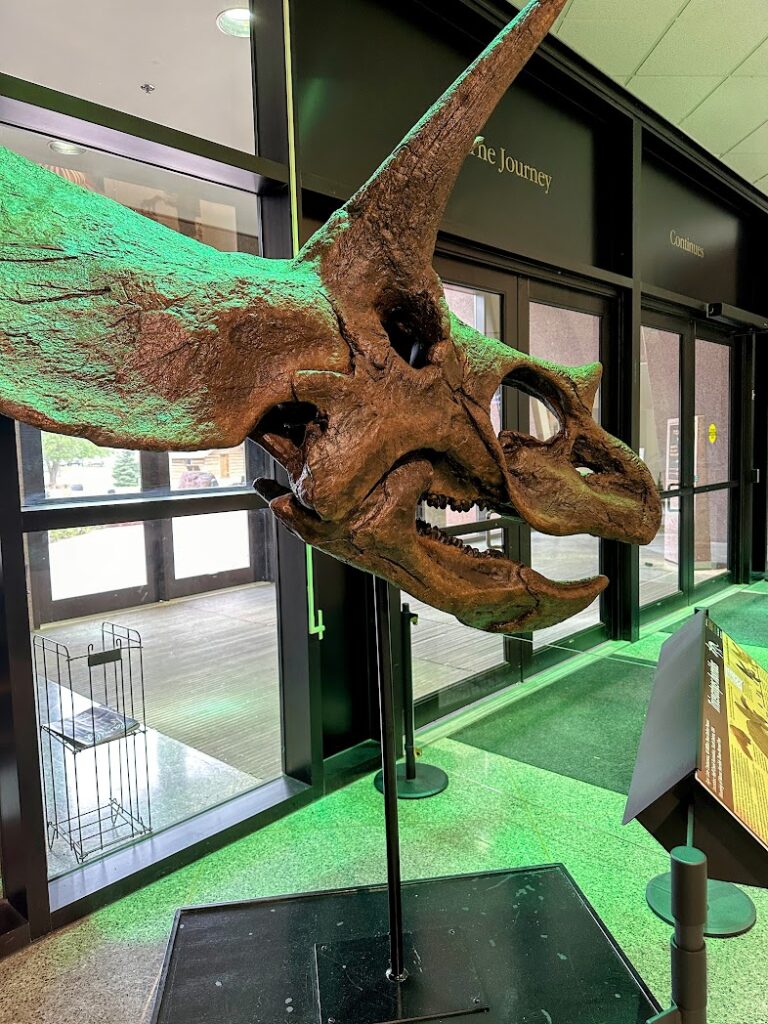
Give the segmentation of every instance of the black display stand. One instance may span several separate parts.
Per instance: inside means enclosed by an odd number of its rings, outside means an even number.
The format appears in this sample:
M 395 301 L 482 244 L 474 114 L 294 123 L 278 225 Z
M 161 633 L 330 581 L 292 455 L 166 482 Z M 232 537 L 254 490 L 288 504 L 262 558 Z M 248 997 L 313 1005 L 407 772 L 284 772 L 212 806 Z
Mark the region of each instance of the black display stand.
M 424 799 L 438 795 L 446 789 L 449 783 L 448 775 L 440 768 L 417 760 L 415 738 L 415 710 L 413 686 L 411 637 L 411 626 L 418 621 L 418 617 L 410 609 L 407 603 L 402 606 L 400 618 L 403 654 L 403 703 L 405 746 L 405 761 L 396 767 L 396 786 L 399 799 Z M 381 793 L 384 788 L 384 776 L 382 770 L 374 777 L 374 784 Z
M 610 1021 L 614 1024 L 643 1024 L 660 1009 L 562 866 L 485 873 L 401 883 L 395 760 L 395 741 L 387 583 L 375 579 L 375 598 L 388 885 L 179 910 L 172 932 L 152 1018 L 153 1024 L 348 1024 L 415 1024 L 420 1021 L 486 1021 L 490 1024 Z

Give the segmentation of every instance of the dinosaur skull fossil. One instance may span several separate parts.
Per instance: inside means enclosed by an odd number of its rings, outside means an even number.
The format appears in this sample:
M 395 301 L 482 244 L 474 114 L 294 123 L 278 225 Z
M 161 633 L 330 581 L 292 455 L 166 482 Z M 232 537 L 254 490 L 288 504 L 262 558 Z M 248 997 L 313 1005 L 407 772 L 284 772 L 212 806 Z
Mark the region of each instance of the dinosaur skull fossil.
M 232 446 L 251 435 L 285 467 L 291 489 L 264 480 L 256 484 L 277 517 L 307 542 L 396 583 L 415 596 L 480 629 L 510 632 L 543 628 L 583 609 L 604 589 L 606 578 L 559 584 L 497 554 L 480 554 L 415 519 L 418 502 L 466 508 L 472 504 L 519 517 L 548 535 L 582 534 L 646 544 L 658 530 L 661 504 L 648 470 L 631 450 L 602 430 L 590 414 L 601 371 L 598 365 L 571 370 L 535 359 L 478 333 L 451 314 L 431 263 L 438 229 L 452 187 L 479 131 L 564 6 L 565 0 L 533 0 L 431 109 L 364 187 L 316 234 L 293 261 L 277 261 L 214 251 L 59 178 L 5 150 L 0 156 L 0 411 L 44 429 L 86 436 L 103 445 L 161 450 Z M 502 381 L 542 401 L 557 417 L 561 428 L 548 442 L 493 428 L 488 410 Z

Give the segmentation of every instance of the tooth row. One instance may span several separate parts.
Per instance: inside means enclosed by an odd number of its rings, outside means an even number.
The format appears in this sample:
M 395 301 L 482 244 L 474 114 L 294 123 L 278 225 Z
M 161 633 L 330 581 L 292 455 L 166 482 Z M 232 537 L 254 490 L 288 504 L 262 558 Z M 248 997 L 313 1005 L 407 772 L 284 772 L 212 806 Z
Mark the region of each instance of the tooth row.
M 501 552 L 491 549 L 482 552 L 466 544 L 457 536 L 453 536 L 445 533 L 438 528 L 427 523 L 420 519 L 416 520 L 417 531 L 420 535 L 428 537 L 441 543 L 459 548 L 466 554 L 475 558 L 506 558 Z
M 428 493 L 423 495 L 421 500 L 431 507 L 442 509 L 449 507 L 454 511 L 461 512 L 466 512 L 471 510 L 475 506 L 482 510 L 488 510 L 494 508 L 491 504 L 483 499 L 459 501 L 448 495 Z

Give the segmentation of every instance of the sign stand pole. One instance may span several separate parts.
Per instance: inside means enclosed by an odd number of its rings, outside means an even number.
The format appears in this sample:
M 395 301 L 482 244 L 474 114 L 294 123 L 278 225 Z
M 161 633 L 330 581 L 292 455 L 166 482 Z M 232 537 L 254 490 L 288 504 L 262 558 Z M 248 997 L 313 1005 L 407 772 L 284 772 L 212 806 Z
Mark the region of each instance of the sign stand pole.
M 691 845 L 676 847 L 671 854 L 671 906 L 675 930 L 671 942 L 672 1007 L 653 1018 L 647 1024 L 707 1024 L 707 955 L 704 931 L 707 914 L 707 857 Z
M 757 917 L 755 905 L 749 895 L 733 883 L 714 880 L 708 880 L 706 887 L 707 910 L 704 933 L 708 938 L 731 938 L 745 934 L 755 926 Z M 670 924 L 675 924 L 673 887 L 674 877 L 672 871 L 655 877 L 647 884 L 646 899 L 651 910 L 660 918 Z M 688 811 L 688 829 L 687 846 L 676 849 L 693 849 L 694 811 L 692 803 Z

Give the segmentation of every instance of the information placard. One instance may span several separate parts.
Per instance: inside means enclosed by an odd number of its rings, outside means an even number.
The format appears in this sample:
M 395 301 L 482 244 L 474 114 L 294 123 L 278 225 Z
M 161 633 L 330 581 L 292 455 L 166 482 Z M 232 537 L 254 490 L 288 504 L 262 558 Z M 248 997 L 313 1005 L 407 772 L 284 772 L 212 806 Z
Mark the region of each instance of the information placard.
M 706 620 L 706 639 L 705 684 L 702 691 L 701 740 L 696 777 L 698 781 L 768 849 L 768 673 L 711 620 Z
M 662 646 L 653 690 L 639 749 L 623 821 L 639 820 L 668 851 L 689 841 L 691 824 L 694 844 L 707 855 L 709 876 L 718 880 L 768 887 L 768 674 L 701 609 Z

